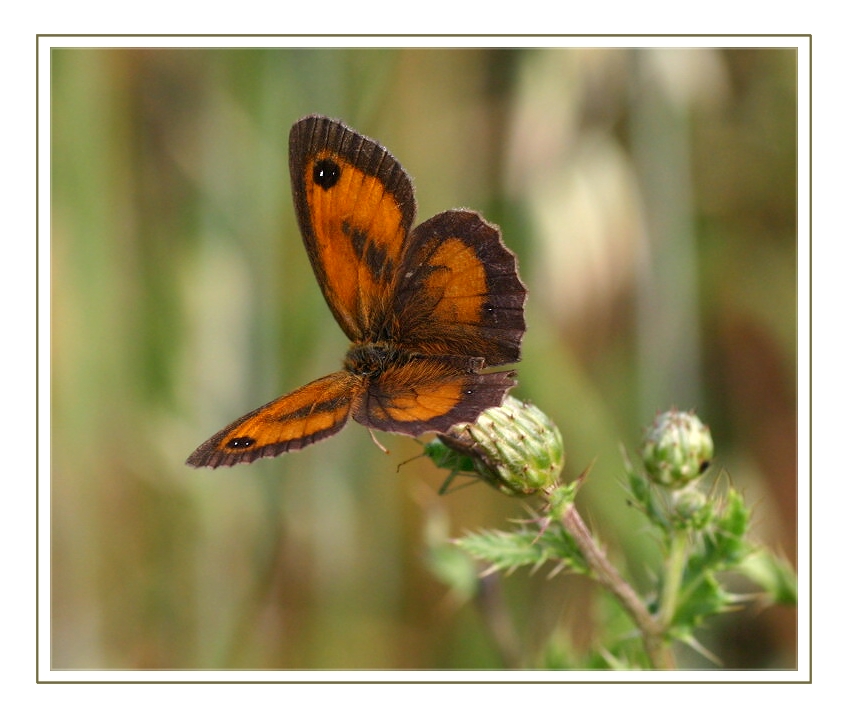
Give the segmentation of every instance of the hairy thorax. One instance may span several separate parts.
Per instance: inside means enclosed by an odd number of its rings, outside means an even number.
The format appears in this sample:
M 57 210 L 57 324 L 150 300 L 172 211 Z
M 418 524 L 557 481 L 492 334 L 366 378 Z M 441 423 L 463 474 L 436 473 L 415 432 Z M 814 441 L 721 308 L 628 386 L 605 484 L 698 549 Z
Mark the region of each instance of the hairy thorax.
M 412 359 L 412 354 L 389 343 L 373 343 L 353 344 L 348 351 L 344 363 L 344 369 L 357 375 L 375 378 L 381 375 L 389 366 L 396 367 L 402 366 Z

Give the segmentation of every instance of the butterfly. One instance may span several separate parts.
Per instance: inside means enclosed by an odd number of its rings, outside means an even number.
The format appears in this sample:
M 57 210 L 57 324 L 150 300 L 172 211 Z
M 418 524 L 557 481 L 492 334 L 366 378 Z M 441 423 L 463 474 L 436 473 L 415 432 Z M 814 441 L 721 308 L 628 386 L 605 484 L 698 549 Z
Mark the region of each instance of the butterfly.
M 289 164 L 296 215 L 310 262 L 333 316 L 351 342 L 341 370 L 310 383 L 239 418 L 199 446 L 186 461 L 191 466 L 229 466 L 302 448 L 339 432 L 350 418 L 371 429 L 416 436 L 429 431 L 444 432 L 455 423 L 473 421 L 485 408 L 500 405 L 507 391 L 516 384 L 513 371 L 482 372 L 483 368 L 518 362 L 525 327 L 524 308 L 526 289 L 518 275 L 515 255 L 503 244 L 499 229 L 469 209 L 443 211 L 413 228 L 417 205 L 410 176 L 386 149 L 337 120 L 313 115 L 294 123 L 289 137 Z

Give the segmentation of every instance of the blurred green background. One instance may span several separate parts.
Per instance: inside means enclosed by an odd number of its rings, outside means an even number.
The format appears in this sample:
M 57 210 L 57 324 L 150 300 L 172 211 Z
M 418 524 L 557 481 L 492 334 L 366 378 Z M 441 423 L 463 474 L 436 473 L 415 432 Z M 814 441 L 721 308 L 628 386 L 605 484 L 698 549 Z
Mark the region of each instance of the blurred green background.
M 420 221 L 448 207 L 472 206 L 501 227 L 528 287 L 527 330 L 515 396 L 532 400 L 556 420 L 564 435 L 570 478 L 597 460 L 580 497 L 583 513 L 638 586 L 658 554 L 654 541 L 625 502 L 620 444 L 633 451 L 656 410 L 693 407 L 714 432 L 717 462 L 754 508 L 758 540 L 796 560 L 796 53 L 785 49 L 318 50 L 54 49 L 51 62 L 52 499 L 52 667 L 88 669 L 214 668 L 371 669 L 501 668 L 504 664 L 473 599 L 436 578 L 433 564 L 447 538 L 527 516 L 520 503 L 479 484 L 438 498 L 444 474 L 422 459 L 396 467 L 421 451 L 410 438 L 382 434 L 386 457 L 359 424 L 308 450 L 229 469 L 194 470 L 182 463 L 196 446 L 236 417 L 339 366 L 347 346 L 315 283 L 293 216 L 287 165 L 287 133 L 293 121 L 310 112 L 335 116 L 387 146 L 415 179 Z M 537 665 L 552 634 L 580 649 L 591 641 L 591 583 L 573 577 L 548 578 L 519 571 L 500 583 L 528 665 Z M 704 642 L 731 667 L 795 667 L 795 612 L 771 609 L 722 617 Z M 681 666 L 708 667 L 692 653 L 681 653 Z

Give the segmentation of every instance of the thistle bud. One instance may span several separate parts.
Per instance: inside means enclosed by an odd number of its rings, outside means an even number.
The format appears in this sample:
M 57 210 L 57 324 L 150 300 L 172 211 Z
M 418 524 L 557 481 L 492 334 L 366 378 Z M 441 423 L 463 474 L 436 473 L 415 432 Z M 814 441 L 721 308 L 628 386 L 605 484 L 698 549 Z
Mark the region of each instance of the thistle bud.
M 489 484 L 509 496 L 528 495 L 543 491 L 555 485 L 564 464 L 564 454 L 561 434 L 553 422 L 535 406 L 507 396 L 502 406 L 488 409 L 482 412 L 475 422 L 455 424 L 446 434 L 440 436 L 440 442 L 458 455 L 470 458 L 475 472 Z
M 641 450 L 641 454 L 648 476 L 656 482 L 670 488 L 681 488 L 703 474 L 713 456 L 713 443 L 709 429 L 700 420 L 694 412 L 683 412 L 672 410 L 658 415 L 651 426 L 646 429 Z

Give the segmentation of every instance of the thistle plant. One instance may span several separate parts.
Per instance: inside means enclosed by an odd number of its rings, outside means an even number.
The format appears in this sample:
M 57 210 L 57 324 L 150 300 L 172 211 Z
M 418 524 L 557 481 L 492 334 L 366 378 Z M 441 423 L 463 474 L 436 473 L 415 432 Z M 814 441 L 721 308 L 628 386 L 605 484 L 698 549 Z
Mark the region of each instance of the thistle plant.
M 720 666 L 720 657 L 711 655 L 698 640 L 695 632 L 707 630 L 710 616 L 735 609 L 749 601 L 795 604 L 797 583 L 790 565 L 747 539 L 752 512 L 728 480 L 712 476 L 713 443 L 709 430 L 693 412 L 669 411 L 658 415 L 645 431 L 636 466 L 626 456 L 621 499 L 640 512 L 660 544 L 662 565 L 649 567 L 655 577 L 649 590 L 641 596 L 617 569 L 581 517 L 574 503 L 578 490 L 591 476 L 588 469 L 568 483 L 561 478 L 565 457 L 561 435 L 552 421 L 533 405 L 508 397 L 503 406 L 484 411 L 474 424 L 460 424 L 426 446 L 425 452 L 437 465 L 450 471 L 441 491 L 445 493 L 460 476 L 481 480 L 504 494 L 538 501 L 531 520 L 517 521 L 514 531 L 478 530 L 454 541 L 454 546 L 483 565 L 482 577 L 550 564 L 553 576 L 565 572 L 587 575 L 599 583 L 627 617 L 630 625 L 614 634 L 598 636 L 596 651 L 574 665 L 550 660 L 546 666 L 534 666 L 516 657 L 515 645 L 502 653 L 512 655 L 511 666 L 676 669 L 674 645 L 684 642 Z M 727 588 L 727 576 L 733 572 L 742 573 L 763 589 L 758 595 L 736 595 Z

